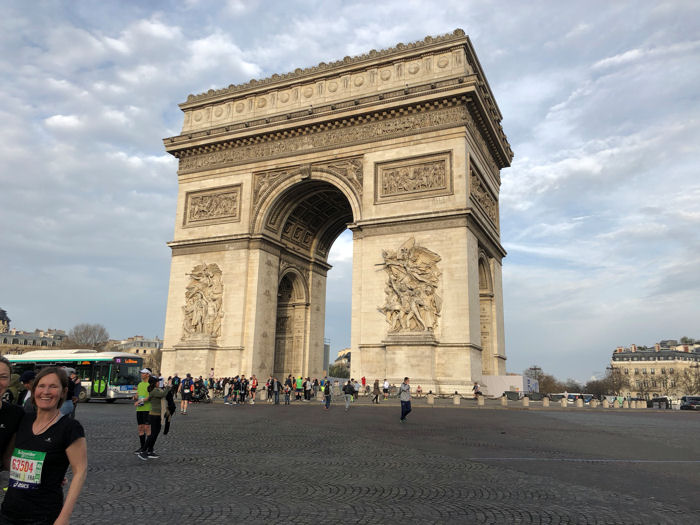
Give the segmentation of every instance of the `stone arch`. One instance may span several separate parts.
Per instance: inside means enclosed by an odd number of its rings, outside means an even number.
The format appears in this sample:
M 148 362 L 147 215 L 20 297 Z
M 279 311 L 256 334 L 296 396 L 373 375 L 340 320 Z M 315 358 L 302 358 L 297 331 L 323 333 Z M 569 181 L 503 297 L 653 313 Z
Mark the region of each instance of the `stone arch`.
M 272 374 L 280 378 L 292 373 L 295 377 L 305 371 L 306 327 L 309 316 L 308 285 L 302 273 L 297 268 L 287 268 L 283 273 L 279 281 L 277 297 L 277 307 L 275 331 L 275 342 Z
M 493 277 L 490 269 L 490 265 L 486 254 L 482 251 L 479 255 L 478 265 L 479 285 L 480 293 L 493 293 Z
M 348 226 L 353 234 L 351 333 L 352 372 L 355 377 L 383 377 L 398 383 L 407 375 L 434 392 L 470 391 L 472 380 L 481 380 L 483 354 L 486 369 L 505 373 L 501 261 L 506 254 L 500 243 L 499 212 L 500 169 L 509 165 L 513 155 L 500 123 L 502 118 L 468 38 L 462 32 L 382 52 L 369 63 L 364 56 L 262 82 L 187 99 L 182 133 L 165 141 L 166 150 L 179 159 L 178 218 L 171 246 L 173 255 L 161 370 L 170 374 L 177 369 L 206 372 L 213 366 L 220 373 L 266 376 L 272 369 L 277 313 L 285 308 L 300 316 L 303 340 L 301 369 L 287 371 L 318 377 L 329 363 L 323 361 L 325 302 L 329 246 Z M 183 299 L 189 282 L 185 275 L 205 257 L 216 260 L 226 284 L 224 330 L 203 337 L 183 339 Z M 491 342 L 479 340 L 479 305 L 485 312 Z M 422 284 L 429 274 L 440 280 L 432 295 Z M 439 318 L 439 324 L 416 323 L 426 310 Z M 304 283 L 306 301 L 297 301 L 295 287 Z M 481 264 L 483 291 L 478 280 L 480 249 L 486 254 Z M 411 77 L 410 87 L 401 80 L 405 70 Z M 396 324 L 392 312 L 411 323 Z
M 253 220 L 253 229 L 255 233 L 271 236 L 276 240 L 296 248 L 301 247 L 305 255 L 325 261 L 333 241 L 346 229 L 347 225 L 356 221 L 361 216 L 361 205 L 357 190 L 340 177 L 326 169 L 310 171 L 297 170 L 295 174 L 271 186 L 262 197 L 255 210 Z
M 478 261 L 479 295 L 480 317 L 480 339 L 482 351 L 482 374 L 489 375 L 496 374 L 494 358 L 494 332 L 493 328 L 494 310 L 494 301 L 493 278 L 488 257 L 483 251 L 480 251 Z

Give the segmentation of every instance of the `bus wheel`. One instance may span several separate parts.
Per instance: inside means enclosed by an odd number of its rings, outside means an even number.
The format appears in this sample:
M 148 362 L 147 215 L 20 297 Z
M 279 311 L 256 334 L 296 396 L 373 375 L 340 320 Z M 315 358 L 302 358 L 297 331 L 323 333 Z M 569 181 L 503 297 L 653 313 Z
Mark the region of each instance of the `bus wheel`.
M 111 403 L 110 404 L 115 402 L 117 400 L 115 399 L 105 399 L 106 404 L 107 403 Z
M 89 400 L 87 396 L 87 392 L 85 388 L 83 387 L 81 387 L 79 392 L 78 397 L 79 402 L 88 402 Z

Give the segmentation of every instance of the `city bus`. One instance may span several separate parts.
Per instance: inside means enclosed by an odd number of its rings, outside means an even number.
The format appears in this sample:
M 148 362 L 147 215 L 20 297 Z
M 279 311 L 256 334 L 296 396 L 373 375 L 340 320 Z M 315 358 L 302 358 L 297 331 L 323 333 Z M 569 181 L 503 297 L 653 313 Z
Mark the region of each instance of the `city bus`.
M 92 399 L 101 399 L 107 402 L 113 402 L 118 399 L 130 399 L 136 392 L 137 385 L 140 381 L 140 371 L 143 365 L 143 361 L 141 357 L 129 353 L 113 352 L 99 352 L 87 349 L 57 349 L 32 351 L 17 355 L 6 355 L 13 368 L 12 372 L 20 375 L 27 370 L 37 371 L 48 366 L 59 366 L 74 369 L 81 381 L 81 387 L 78 395 L 80 402 L 86 402 Z

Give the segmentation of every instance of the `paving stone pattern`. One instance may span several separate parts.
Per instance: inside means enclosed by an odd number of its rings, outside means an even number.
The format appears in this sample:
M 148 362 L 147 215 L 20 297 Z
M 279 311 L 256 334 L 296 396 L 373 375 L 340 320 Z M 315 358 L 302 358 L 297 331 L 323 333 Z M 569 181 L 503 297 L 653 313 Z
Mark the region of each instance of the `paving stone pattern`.
M 78 417 L 87 431 L 90 474 L 71 523 L 81 524 L 194 523 L 211 525 L 229 523 L 318 523 L 323 520 L 373 524 L 400 523 L 544 523 L 549 524 L 700 523 L 700 445 L 700 414 L 672 412 L 599 412 L 567 410 L 511 410 L 416 406 L 405 425 L 399 423 L 399 404 L 393 400 L 377 407 L 359 402 L 346 413 L 338 402 L 327 413 L 315 402 L 273 407 L 260 402 L 254 406 L 197 405 L 186 416 L 176 415 L 170 435 L 160 437 L 156 448 L 162 458 L 143 462 L 132 453 L 138 445 L 134 407 L 122 402 L 109 405 L 94 402 L 78 406 Z

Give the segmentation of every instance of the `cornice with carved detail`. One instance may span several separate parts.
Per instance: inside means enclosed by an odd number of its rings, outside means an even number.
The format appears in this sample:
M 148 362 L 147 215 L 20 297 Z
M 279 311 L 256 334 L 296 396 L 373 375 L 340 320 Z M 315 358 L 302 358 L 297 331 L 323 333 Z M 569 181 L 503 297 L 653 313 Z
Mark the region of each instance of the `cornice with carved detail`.
M 205 101 L 209 99 L 242 92 L 254 88 L 300 79 L 308 76 L 333 70 L 340 67 L 358 64 L 367 61 L 399 54 L 412 50 L 419 50 L 437 44 L 461 40 L 466 36 L 462 29 L 457 29 L 451 33 L 437 36 L 428 36 L 422 40 L 406 44 L 400 43 L 393 47 L 382 50 L 372 50 L 367 53 L 353 57 L 347 56 L 340 60 L 328 63 L 323 63 L 307 68 L 298 68 L 294 71 L 282 74 L 275 74 L 265 79 L 253 79 L 246 83 L 235 85 L 230 85 L 226 88 L 217 90 L 211 89 L 204 93 L 187 95 L 187 103 Z
M 260 160 L 301 154 L 386 139 L 390 139 L 443 128 L 469 124 L 473 128 L 474 124 L 470 112 L 461 99 L 442 100 L 438 105 L 432 103 L 419 106 L 398 109 L 390 115 L 380 111 L 354 118 L 331 121 L 312 126 L 255 136 L 212 145 L 198 146 L 173 153 L 180 159 L 179 173 L 182 174 L 243 164 Z

